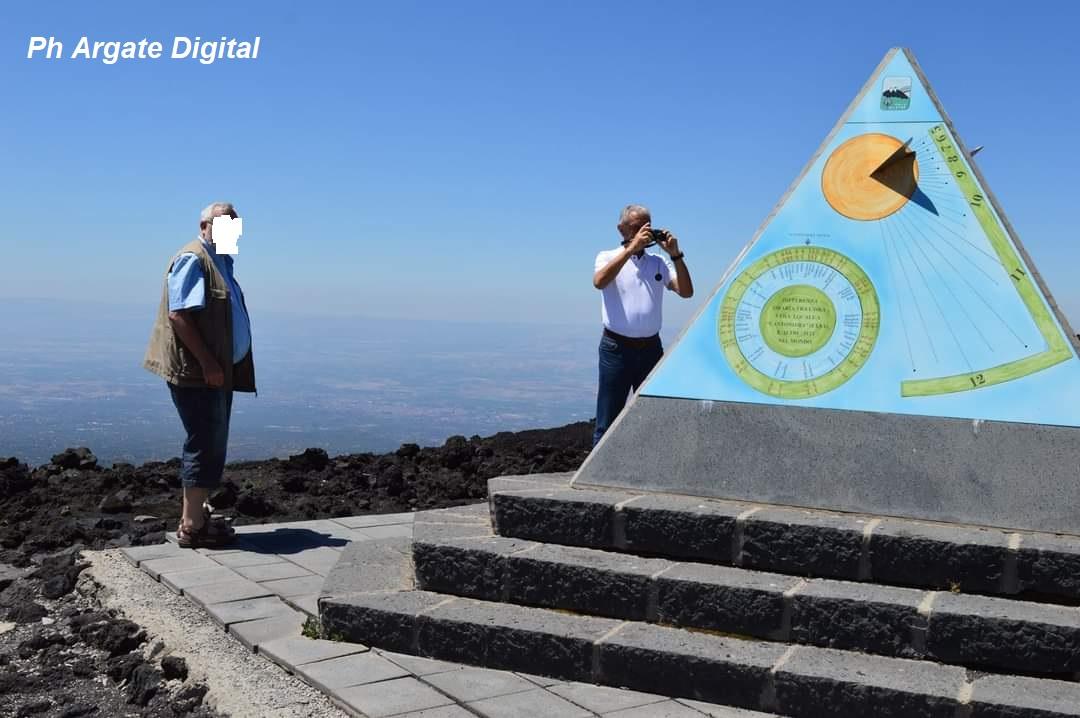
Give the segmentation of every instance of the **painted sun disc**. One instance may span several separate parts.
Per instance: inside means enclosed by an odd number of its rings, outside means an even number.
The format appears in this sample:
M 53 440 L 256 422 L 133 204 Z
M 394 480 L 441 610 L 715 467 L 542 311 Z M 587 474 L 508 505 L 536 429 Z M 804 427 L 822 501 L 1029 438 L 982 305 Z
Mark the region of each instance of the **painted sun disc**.
M 831 153 L 822 172 L 821 188 L 826 200 L 835 211 L 851 219 L 863 221 L 880 220 L 893 214 L 904 206 L 917 189 L 919 166 L 913 155 L 909 159 L 890 163 L 888 167 L 881 166 L 906 144 L 897 138 L 881 133 L 867 133 L 853 137 L 842 144 Z

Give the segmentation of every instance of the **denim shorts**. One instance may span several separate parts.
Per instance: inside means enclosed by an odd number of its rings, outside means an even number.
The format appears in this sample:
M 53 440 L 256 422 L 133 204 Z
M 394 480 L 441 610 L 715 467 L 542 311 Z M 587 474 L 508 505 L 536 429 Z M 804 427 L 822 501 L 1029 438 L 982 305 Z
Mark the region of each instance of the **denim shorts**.
M 186 433 L 182 451 L 180 476 L 182 487 L 213 489 L 220 484 L 225 464 L 232 402 L 232 390 L 203 387 L 179 387 L 168 383 L 171 395 Z

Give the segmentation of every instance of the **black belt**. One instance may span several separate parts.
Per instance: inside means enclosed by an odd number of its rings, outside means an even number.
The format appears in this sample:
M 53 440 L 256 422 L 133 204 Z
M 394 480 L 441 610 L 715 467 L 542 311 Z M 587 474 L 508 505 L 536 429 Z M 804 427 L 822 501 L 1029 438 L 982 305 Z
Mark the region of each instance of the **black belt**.
M 653 346 L 660 341 L 659 334 L 655 334 L 651 336 L 639 338 L 633 337 L 628 337 L 617 333 L 605 327 L 603 331 L 603 335 L 612 339 L 621 345 L 636 347 L 646 347 Z

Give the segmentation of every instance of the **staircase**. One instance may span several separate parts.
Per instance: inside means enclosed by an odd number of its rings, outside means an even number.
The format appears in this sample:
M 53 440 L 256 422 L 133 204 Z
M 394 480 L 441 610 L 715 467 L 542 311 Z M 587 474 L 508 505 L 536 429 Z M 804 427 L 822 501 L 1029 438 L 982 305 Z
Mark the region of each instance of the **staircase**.
M 784 716 L 1057 718 L 1080 715 L 1080 582 L 1080 538 L 654 494 L 570 489 L 568 474 L 497 478 L 489 483 L 489 506 L 426 512 L 416 517 L 414 538 L 352 544 L 327 580 L 319 606 L 324 635 L 439 659 L 626 688 Z

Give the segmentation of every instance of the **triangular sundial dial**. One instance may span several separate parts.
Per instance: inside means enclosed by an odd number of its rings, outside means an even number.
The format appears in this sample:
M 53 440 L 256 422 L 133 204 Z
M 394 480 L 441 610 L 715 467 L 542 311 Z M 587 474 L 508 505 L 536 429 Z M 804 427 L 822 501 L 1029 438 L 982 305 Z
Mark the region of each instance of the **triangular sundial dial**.
M 839 501 L 786 489 L 777 492 L 737 489 L 724 477 L 714 480 L 688 473 L 715 472 L 723 465 L 721 450 L 740 466 L 754 451 L 712 434 L 738 431 L 745 446 L 755 442 L 754 427 L 794 426 L 796 434 L 812 427 L 884 421 L 877 430 L 898 432 L 897 456 L 935 450 L 931 436 L 945 437 L 950 419 L 1043 427 L 1080 427 L 1080 362 L 1068 327 L 911 54 L 895 48 L 888 54 L 770 216 L 723 277 L 708 300 L 580 472 L 575 484 L 618 485 L 740 498 L 781 499 L 801 505 L 880 510 L 884 501 L 873 486 L 852 489 L 862 496 Z M 612 453 L 628 442 L 648 442 L 649 422 L 656 420 L 693 432 L 693 440 L 680 439 L 670 466 L 654 460 L 647 469 L 670 477 L 645 481 L 612 478 L 633 469 Z M 971 474 L 974 464 L 956 452 L 979 451 L 978 465 L 992 454 L 985 445 L 975 449 L 940 446 L 941 462 Z M 838 471 L 860 471 L 857 455 L 834 455 L 833 480 L 845 481 Z M 951 508 L 933 513 L 917 505 L 894 511 L 906 515 L 973 518 Z M 949 481 L 949 476 L 930 477 L 937 464 L 927 459 L 907 467 L 929 481 Z M 833 433 L 819 438 L 843 453 L 845 435 Z M 847 431 L 848 442 L 876 443 L 857 428 Z M 761 480 L 775 480 L 775 469 L 756 471 Z M 727 420 L 702 420 L 702 414 L 720 412 Z M 908 431 L 925 439 L 903 438 Z

